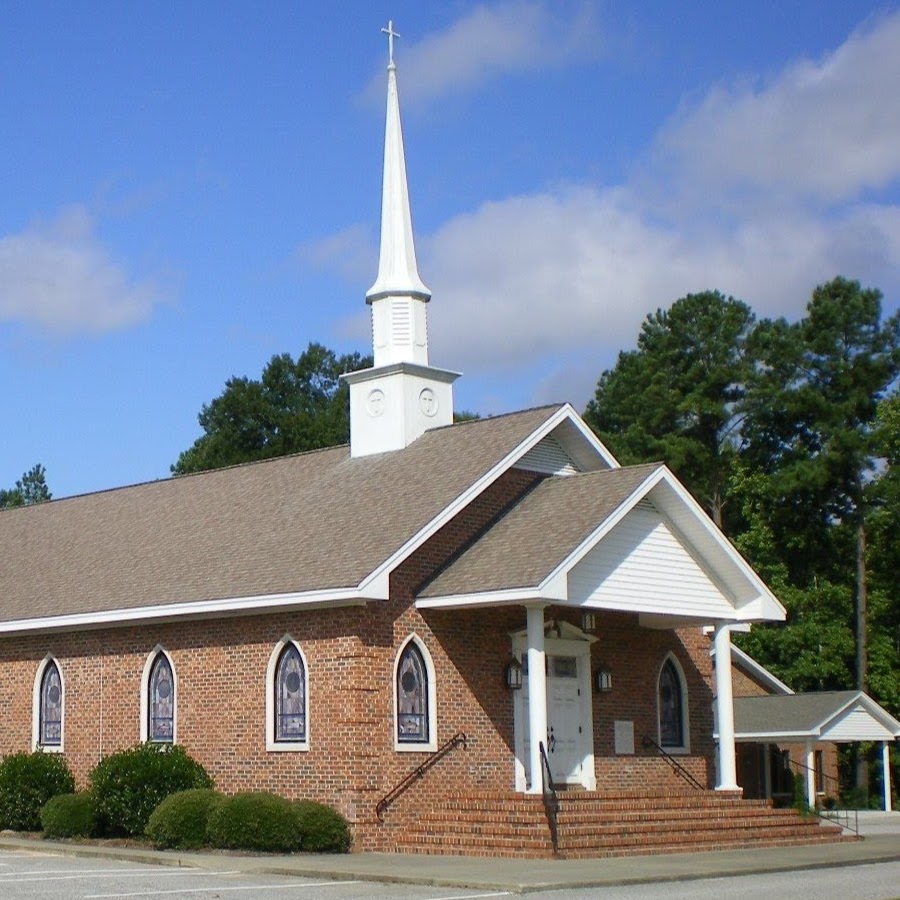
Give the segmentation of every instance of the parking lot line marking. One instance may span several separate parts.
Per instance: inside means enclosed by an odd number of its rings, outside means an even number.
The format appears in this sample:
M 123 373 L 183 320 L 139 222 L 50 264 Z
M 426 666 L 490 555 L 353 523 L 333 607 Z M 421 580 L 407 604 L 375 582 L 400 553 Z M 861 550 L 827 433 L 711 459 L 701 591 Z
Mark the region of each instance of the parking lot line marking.
M 511 896 L 510 892 L 506 891 L 500 891 L 502 892 L 480 893 L 476 894 L 456 895 L 447 897 L 429 898 L 427 900 L 483 900 L 483 898 L 487 898 L 507 896 Z
M 140 892 L 84 895 L 82 900 L 124 900 L 124 898 L 150 897 L 176 894 L 236 891 L 269 891 L 287 889 L 301 890 L 334 886 L 343 886 L 360 883 L 357 879 L 345 881 L 331 881 L 315 883 L 302 883 L 293 882 L 282 884 L 269 885 L 223 886 L 204 888 L 183 888 L 175 890 L 164 890 Z

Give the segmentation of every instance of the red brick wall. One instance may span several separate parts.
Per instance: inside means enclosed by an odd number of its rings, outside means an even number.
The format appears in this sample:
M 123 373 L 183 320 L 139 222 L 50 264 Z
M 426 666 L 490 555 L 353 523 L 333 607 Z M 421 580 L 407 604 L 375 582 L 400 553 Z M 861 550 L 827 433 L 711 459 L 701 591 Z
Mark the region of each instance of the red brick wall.
M 538 478 L 515 470 L 508 472 L 392 574 L 390 600 L 357 607 L 15 637 L 0 639 L 0 703 L 7 714 L 0 735 L 0 755 L 31 748 L 32 690 L 37 667 L 48 652 L 58 660 L 65 682 L 65 755 L 81 786 L 100 757 L 138 742 L 141 678 L 148 655 L 158 643 L 170 653 L 177 680 L 177 740 L 206 767 L 222 790 L 266 789 L 291 797 L 309 797 L 333 804 L 354 822 L 357 848 L 389 847 L 393 831 L 423 803 L 437 802 L 449 792 L 478 789 L 508 791 L 514 789 L 513 700 L 502 679 L 511 650 L 510 633 L 525 628 L 524 608 L 419 612 L 411 601 L 422 583 Z M 613 672 L 613 692 L 594 696 L 596 776 L 602 791 L 677 783 L 666 765 L 640 742 L 644 733 L 656 736 L 656 678 L 666 653 L 676 654 L 688 680 L 691 752 L 684 762 L 705 783 L 712 779 L 710 663 L 707 640 L 698 629 L 661 631 L 639 628 L 636 617 L 612 613 L 600 616 L 591 666 L 603 661 Z M 398 647 L 414 631 L 430 651 L 436 673 L 438 745 L 461 729 L 469 738 L 468 749 L 450 753 L 391 808 L 383 826 L 375 818 L 375 803 L 430 754 L 393 751 L 393 668 Z M 285 633 L 298 641 L 308 661 L 309 752 L 267 752 L 265 734 L 265 675 L 272 650 Z M 614 755 L 612 723 L 619 718 L 635 722 L 636 754 L 628 757 Z M 576 611 L 548 608 L 545 615 L 580 624 Z

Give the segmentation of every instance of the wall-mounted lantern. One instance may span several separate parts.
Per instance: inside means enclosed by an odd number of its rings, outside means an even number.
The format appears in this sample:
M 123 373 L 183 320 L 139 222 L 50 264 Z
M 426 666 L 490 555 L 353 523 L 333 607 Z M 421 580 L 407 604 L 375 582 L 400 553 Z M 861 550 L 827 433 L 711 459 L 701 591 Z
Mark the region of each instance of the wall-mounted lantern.
M 595 673 L 595 686 L 597 691 L 603 693 L 612 691 L 612 675 L 610 670 L 605 666 L 601 664 Z
M 518 690 L 522 688 L 523 680 L 523 674 L 522 665 L 514 655 L 505 667 L 505 680 L 507 688 L 511 690 Z
M 582 611 L 582 631 L 589 633 L 593 633 L 596 629 L 596 614 L 591 611 Z

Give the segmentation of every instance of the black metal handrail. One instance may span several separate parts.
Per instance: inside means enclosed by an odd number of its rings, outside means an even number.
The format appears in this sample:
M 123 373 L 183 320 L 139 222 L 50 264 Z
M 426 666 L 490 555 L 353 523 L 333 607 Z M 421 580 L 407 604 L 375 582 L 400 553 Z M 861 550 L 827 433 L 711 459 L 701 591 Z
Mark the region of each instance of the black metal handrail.
M 645 735 L 642 740 L 643 746 L 646 748 L 652 746 L 659 752 L 676 773 L 694 787 L 695 789 L 702 790 L 706 789 L 675 757 L 670 754 L 651 737 L 649 735 Z
M 791 758 L 788 763 L 789 767 L 792 769 L 802 770 L 806 773 L 813 772 L 814 775 L 822 779 L 823 783 L 832 782 L 836 785 L 835 797 L 839 796 L 840 792 L 840 783 L 839 779 L 826 773 L 810 767 L 798 760 Z M 801 774 L 798 770 L 795 774 Z M 819 792 L 817 787 L 816 793 Z
M 412 785 L 416 781 L 424 776 L 424 774 L 450 752 L 460 746 L 467 749 L 467 736 L 462 732 L 458 732 L 433 753 L 434 754 L 407 775 L 389 792 L 376 804 L 376 814 L 379 820 L 383 820 L 383 815 L 386 808 Z
M 858 811 L 837 806 L 827 809 L 819 809 L 815 805 L 809 806 L 807 796 L 805 812 L 815 816 L 821 821 L 828 823 L 836 824 L 859 837 Z M 840 786 L 839 779 L 810 767 L 805 764 L 791 758 L 788 765 L 793 769 L 803 770 L 807 775 L 811 772 L 815 775 L 822 777 L 823 781 L 831 781 Z M 851 825 L 851 812 L 853 816 L 853 821 Z M 795 774 L 800 775 L 799 771 Z
M 559 853 L 558 826 L 559 799 L 553 779 L 544 743 L 540 741 L 539 746 L 540 755 L 542 766 L 542 788 L 543 800 L 548 822 L 554 856 Z

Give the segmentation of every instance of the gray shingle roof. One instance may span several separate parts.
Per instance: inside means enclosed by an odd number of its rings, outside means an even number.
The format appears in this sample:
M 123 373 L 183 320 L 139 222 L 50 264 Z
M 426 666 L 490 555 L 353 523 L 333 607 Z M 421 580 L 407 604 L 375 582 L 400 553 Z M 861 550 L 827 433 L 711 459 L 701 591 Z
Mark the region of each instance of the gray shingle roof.
M 354 587 L 560 409 L 556 405 L 429 431 L 405 450 L 353 459 L 346 446 L 65 499 L 29 508 L 0 511 L 0 623 L 26 619 L 131 609 L 175 603 Z
M 844 691 L 833 691 L 754 697 L 734 698 L 735 734 L 801 734 L 813 732 L 861 694 L 857 690 Z
M 538 587 L 551 572 L 621 505 L 646 478 L 659 467 L 658 463 L 640 465 L 547 479 L 539 484 L 429 584 L 418 596 L 425 598 L 460 595 L 508 589 Z

